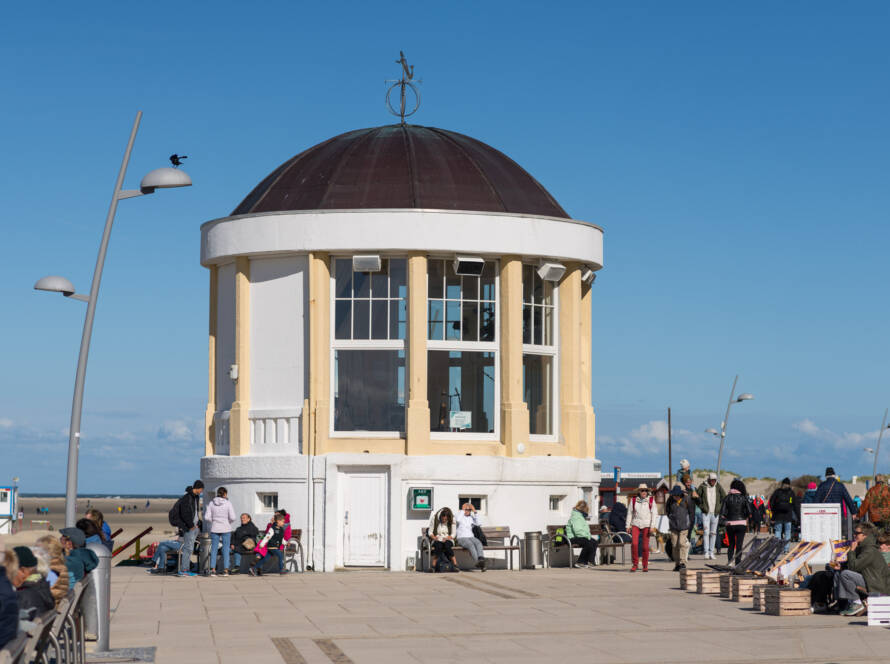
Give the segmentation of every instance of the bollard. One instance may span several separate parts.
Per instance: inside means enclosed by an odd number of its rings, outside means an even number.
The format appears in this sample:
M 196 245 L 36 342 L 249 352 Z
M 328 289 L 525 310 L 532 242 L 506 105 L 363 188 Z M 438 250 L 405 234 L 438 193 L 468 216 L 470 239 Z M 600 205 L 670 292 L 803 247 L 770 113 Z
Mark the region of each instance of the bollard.
M 85 626 L 84 630 L 86 634 L 95 636 L 97 641 L 97 650 L 104 652 L 110 649 L 110 593 L 111 571 L 111 553 L 105 546 L 96 542 L 87 544 L 87 548 L 94 552 L 99 560 L 97 568 L 88 574 L 86 578 L 88 585 L 84 592 L 83 603 L 83 610 Z

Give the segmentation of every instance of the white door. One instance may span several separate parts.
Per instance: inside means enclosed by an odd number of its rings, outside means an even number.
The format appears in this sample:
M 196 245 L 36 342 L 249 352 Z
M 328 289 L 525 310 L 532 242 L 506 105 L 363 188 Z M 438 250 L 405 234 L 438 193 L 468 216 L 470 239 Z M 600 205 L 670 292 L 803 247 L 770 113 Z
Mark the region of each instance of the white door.
M 386 566 L 387 536 L 387 494 L 387 474 L 383 472 L 348 472 L 343 475 L 344 482 L 342 519 L 344 562 L 344 566 Z

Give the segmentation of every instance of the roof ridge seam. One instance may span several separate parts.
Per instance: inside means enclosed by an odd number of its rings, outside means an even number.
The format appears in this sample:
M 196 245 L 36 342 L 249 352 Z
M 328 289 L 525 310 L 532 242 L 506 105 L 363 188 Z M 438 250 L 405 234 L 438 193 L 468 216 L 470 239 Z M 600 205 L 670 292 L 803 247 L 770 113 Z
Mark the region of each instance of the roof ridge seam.
M 484 171 L 461 145 L 459 142 L 449 135 L 447 130 L 443 130 L 432 127 L 428 127 L 429 130 L 442 136 L 448 141 L 457 147 L 457 148 L 480 175 L 495 198 L 500 204 L 502 211 L 508 212 L 506 205 L 495 187 Z
M 337 177 L 347 161 L 356 149 L 358 145 L 368 139 L 372 132 L 378 131 L 379 127 L 375 128 L 369 128 L 365 130 L 363 134 L 353 140 L 351 145 L 345 150 L 336 167 L 332 172 L 326 185 L 325 192 L 319 201 L 318 206 L 322 210 L 330 192 L 331 184 L 335 182 Z
M 413 141 L 411 137 L 411 133 L 406 129 L 405 125 L 402 125 L 402 134 L 406 144 L 407 160 L 407 164 L 409 175 L 409 181 L 411 188 L 411 198 L 413 207 L 418 207 L 417 187 L 416 176 L 416 161 Z

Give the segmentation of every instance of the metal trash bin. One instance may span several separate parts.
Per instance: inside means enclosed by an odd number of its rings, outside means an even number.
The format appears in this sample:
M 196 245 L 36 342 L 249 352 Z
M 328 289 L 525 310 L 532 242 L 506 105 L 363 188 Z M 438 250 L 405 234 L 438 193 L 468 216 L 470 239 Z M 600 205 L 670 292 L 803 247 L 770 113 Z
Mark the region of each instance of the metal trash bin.
M 542 533 L 539 531 L 525 532 L 522 544 L 522 567 L 526 569 L 534 569 L 539 566 L 543 567 L 543 556 Z
M 87 584 L 82 601 L 85 635 L 96 638 L 98 651 L 108 651 L 110 640 L 109 628 L 110 624 L 110 591 L 111 569 L 111 553 L 105 546 L 99 543 L 93 542 L 86 546 L 98 556 L 98 566 L 84 577 Z
M 211 537 L 209 533 L 201 533 L 198 538 L 199 549 L 198 552 L 198 574 L 209 574 L 210 569 Z

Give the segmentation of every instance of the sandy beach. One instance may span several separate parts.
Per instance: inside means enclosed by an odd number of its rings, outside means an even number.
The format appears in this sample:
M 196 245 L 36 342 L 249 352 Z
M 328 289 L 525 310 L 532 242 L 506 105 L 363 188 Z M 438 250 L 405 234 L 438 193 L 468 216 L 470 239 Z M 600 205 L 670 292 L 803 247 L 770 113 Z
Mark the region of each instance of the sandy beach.
M 77 514 L 83 516 L 88 506 L 101 510 L 113 533 L 121 527 L 124 531 L 115 537 L 115 546 L 121 545 L 150 526 L 153 530 L 142 538 L 142 546 L 175 536 L 175 529 L 168 523 L 168 513 L 176 499 L 168 498 L 117 498 L 80 498 L 77 502 Z M 19 525 L 19 532 L 14 535 L 0 537 L 0 541 L 4 546 L 33 543 L 35 539 L 50 529 L 55 532 L 64 525 L 65 499 L 60 497 L 47 498 L 33 497 L 24 497 L 19 500 L 20 511 L 24 512 L 24 519 Z M 119 513 L 117 508 L 122 505 L 137 506 L 135 511 Z M 49 514 L 36 514 L 39 507 L 49 508 Z M 150 503 L 149 509 L 145 508 L 147 499 Z

